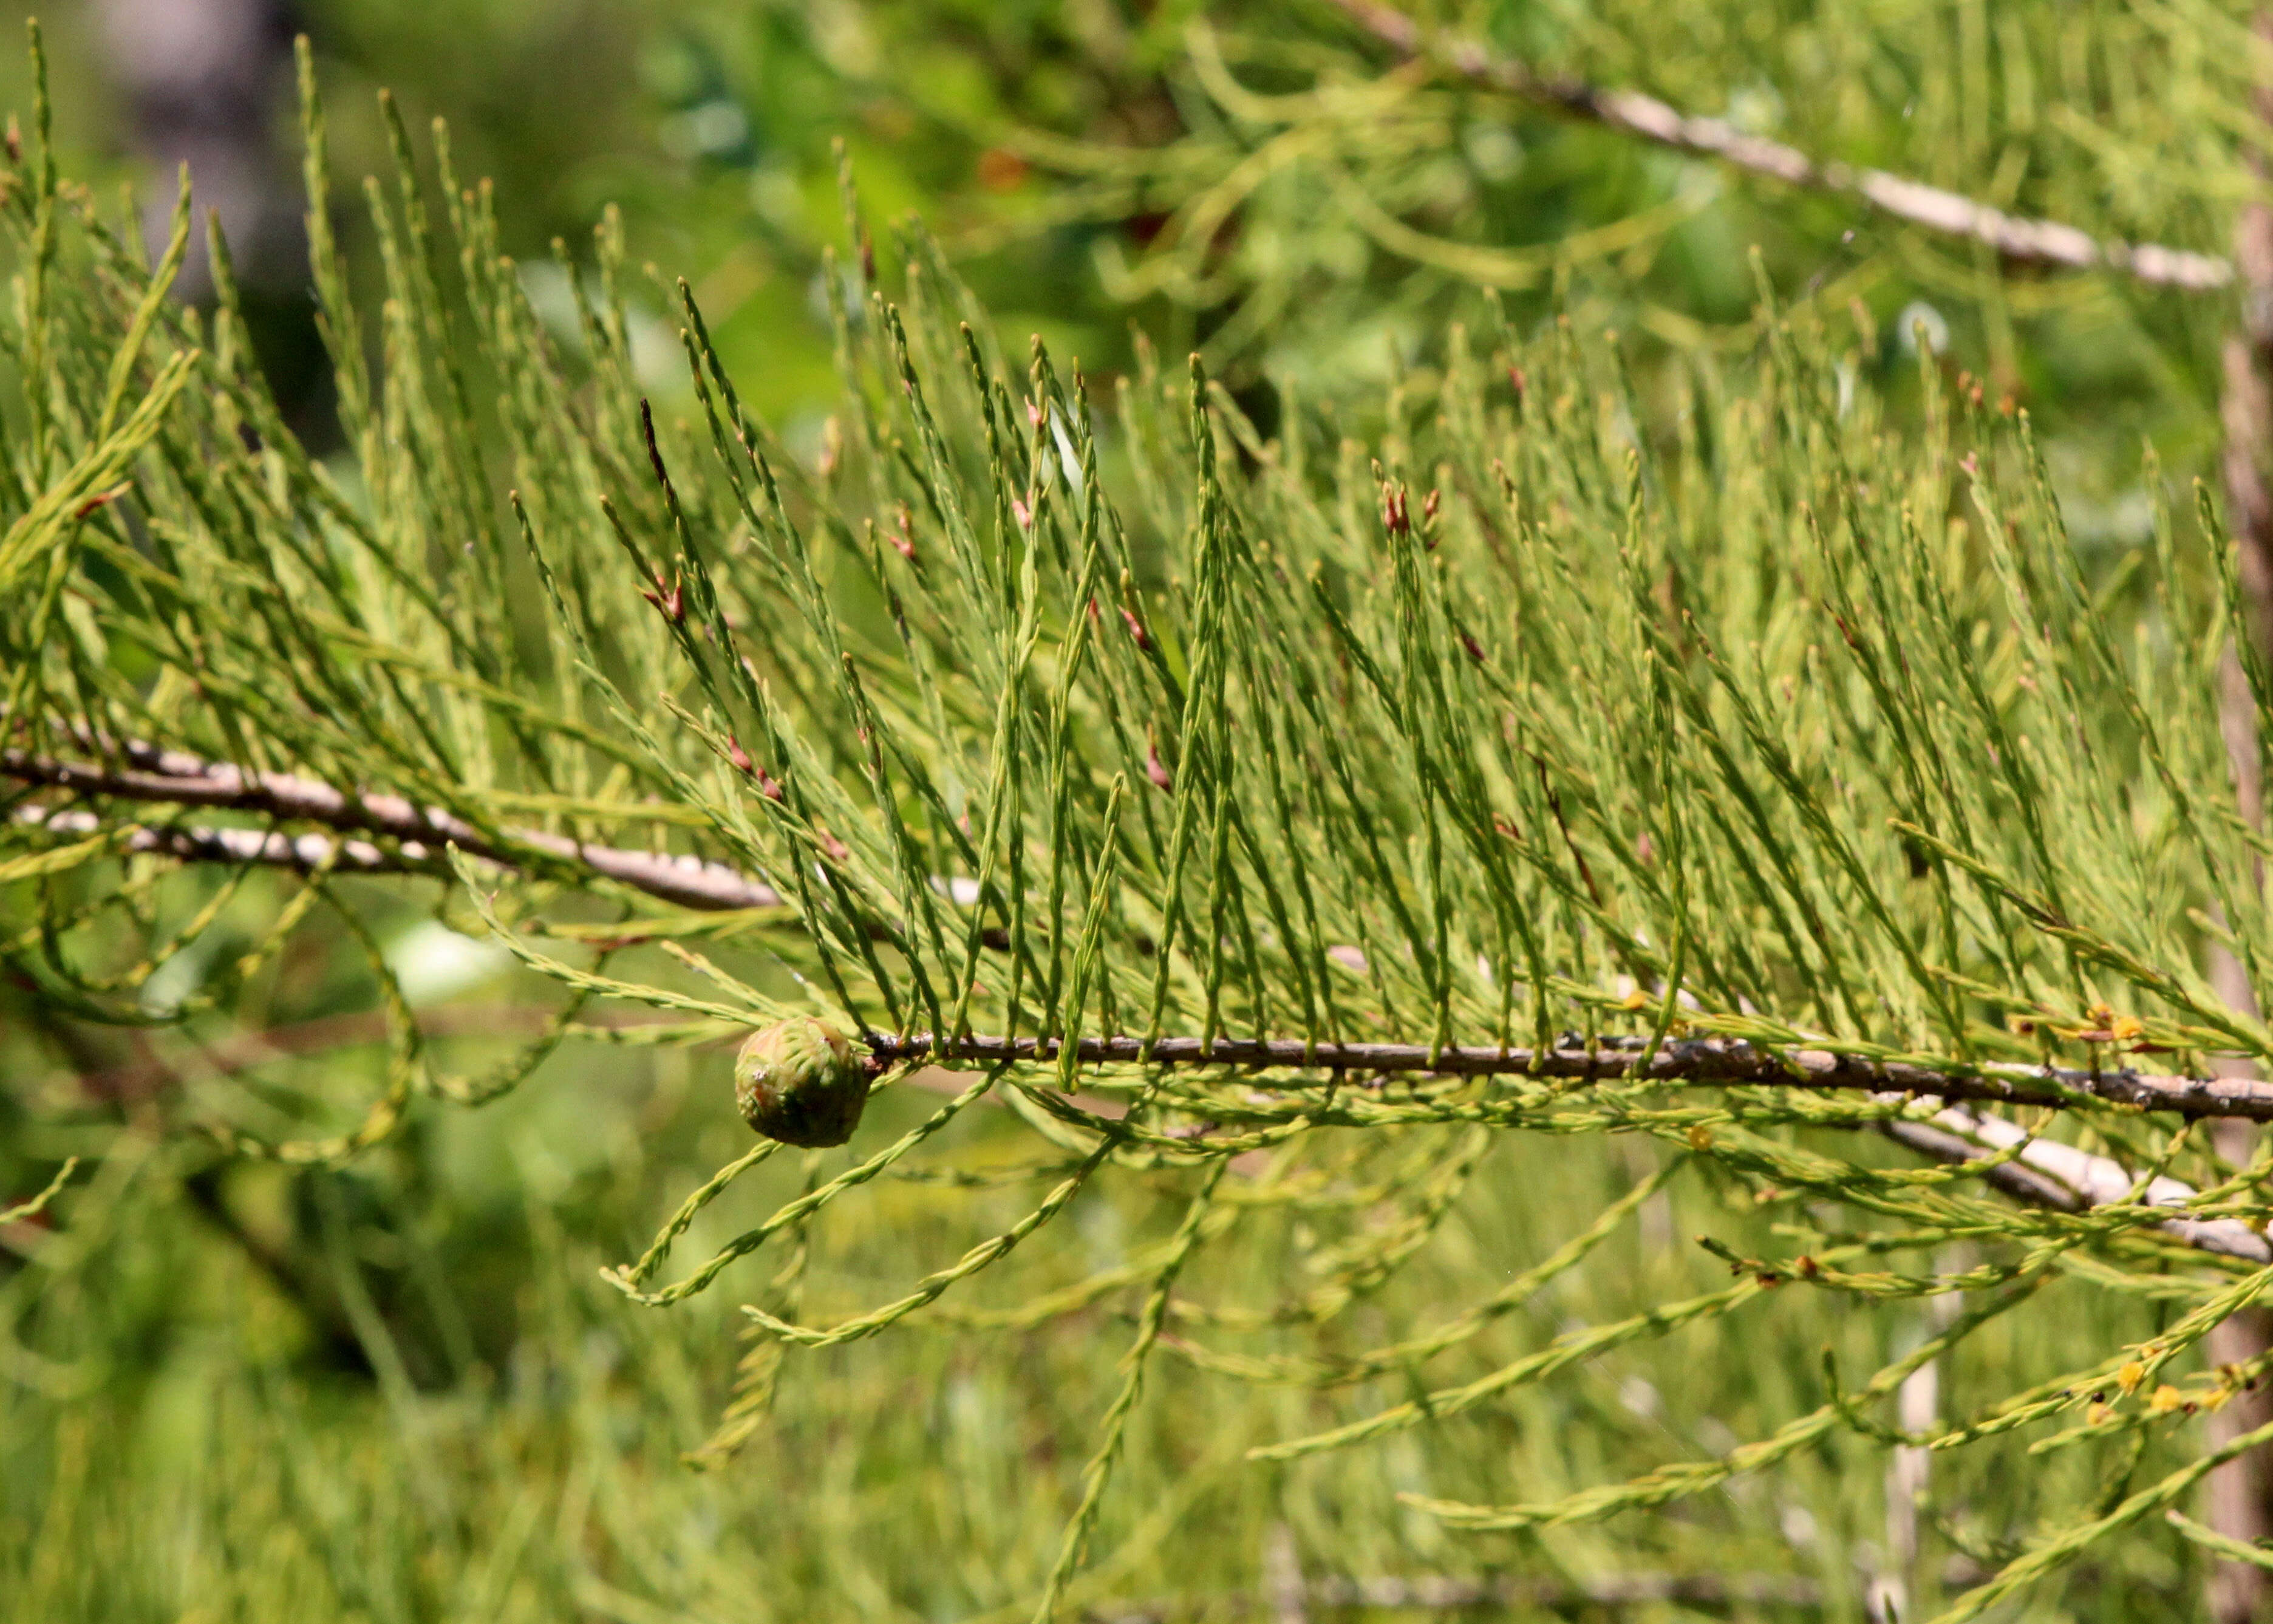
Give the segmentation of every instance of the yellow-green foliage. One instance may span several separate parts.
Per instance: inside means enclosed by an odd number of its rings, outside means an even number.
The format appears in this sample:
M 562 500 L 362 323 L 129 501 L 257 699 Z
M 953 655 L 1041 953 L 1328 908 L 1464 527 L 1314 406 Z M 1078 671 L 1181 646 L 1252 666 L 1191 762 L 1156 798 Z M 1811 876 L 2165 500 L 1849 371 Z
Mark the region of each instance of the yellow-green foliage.
M 1744 1610 L 1857 1610 L 1893 1450 L 1931 1449 L 1922 1541 L 1876 1575 L 1961 1618 L 2017 1593 L 2142 1614 L 2201 1557 L 2162 1520 L 2202 1476 L 2202 1419 L 2260 1372 L 2206 1369 L 2201 1339 L 2273 1273 L 2184 1243 L 2145 1200 L 2031 1210 L 1866 1132 L 1939 1108 L 1909 1094 L 1441 1070 L 969 1063 L 966 1037 L 1260 1039 L 1684 1056 L 1710 1039 L 1926 1069 L 1958 1085 L 2062 1062 L 2029 1127 L 2191 1189 L 2189 1216 L 2263 1222 L 2269 1209 L 2194 1124 L 2115 1109 L 2082 1089 L 2091 1070 L 2273 1058 L 2273 1036 L 2209 987 L 2208 944 L 2224 940 L 2262 986 L 2264 840 L 2237 808 L 2219 737 L 2218 670 L 2239 624 L 2224 538 L 2189 511 L 2099 579 L 2082 576 L 2024 417 L 1921 365 L 1922 425 L 1887 420 L 1879 335 L 1764 304 L 1757 357 L 1671 375 L 1684 404 L 1662 432 L 1609 336 L 1566 323 L 1452 330 L 1378 399 L 1283 397 L 1268 438 L 1198 368 L 1144 366 L 1095 393 L 1039 347 L 1014 367 L 920 231 L 829 274 L 845 394 L 817 458 L 801 462 L 742 406 L 686 297 L 686 410 L 655 420 L 632 382 L 619 234 L 604 229 L 581 361 L 561 357 L 495 250 L 490 199 L 440 164 L 439 208 L 402 167 L 369 194 L 387 297 L 357 307 L 329 246 L 321 135 L 310 102 L 317 270 L 349 452 L 317 462 L 276 417 L 227 297 L 210 320 L 168 304 L 158 277 L 33 147 L 0 199 L 23 289 L 0 330 L 15 375 L 0 482 L 6 951 L 59 1043 L 102 1021 L 153 1034 L 144 1071 L 24 1089 L 25 1157 L 89 1159 L 6 1282 L 0 1575 L 34 1617 L 1043 1617 L 1111 1600 L 1189 1617 L 1261 1605 L 1260 1569 L 1565 1585 L 1646 1567 Z M 733 1115 L 724 1046 L 749 1026 L 819 1013 L 899 1054 L 844 1150 L 753 1149 Z M 516 955 L 515 1002 L 460 1040 L 429 1035 L 388 947 L 421 909 Z M 705 857 L 771 891 L 769 905 L 702 913 L 609 876 L 598 849 Z M 150 790 L 197 774 L 165 750 L 346 792 L 326 816 Z M 351 1000 L 377 1013 L 305 1064 L 227 1043 Z M 161 1369 L 197 1400 L 139 1387 L 118 1361 L 189 1292 L 203 1327 Z M 222 829 L 334 834 L 268 864 L 214 862 Z M 293 1349 L 367 1372 L 379 1394 L 280 1375 Z M 1902 1430 L 1893 1395 L 1931 1365 L 1940 1402 Z M 428 810 L 413 841 L 379 796 Z

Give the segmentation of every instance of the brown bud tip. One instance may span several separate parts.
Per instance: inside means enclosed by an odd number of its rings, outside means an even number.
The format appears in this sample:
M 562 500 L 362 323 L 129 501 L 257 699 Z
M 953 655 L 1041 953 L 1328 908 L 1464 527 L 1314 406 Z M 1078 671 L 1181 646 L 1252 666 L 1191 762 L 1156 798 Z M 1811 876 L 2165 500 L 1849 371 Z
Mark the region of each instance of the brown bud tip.
M 111 489 L 91 495 L 77 505 L 73 512 L 73 520 L 82 520 L 124 495 L 130 487 L 124 484 Z
M 807 1148 L 845 1144 L 859 1124 L 868 1092 L 869 1076 L 865 1056 L 842 1034 L 817 1019 L 799 1016 L 759 1030 L 746 1040 L 738 1055 L 734 1070 L 737 1106 L 754 1132 L 784 1143 Z

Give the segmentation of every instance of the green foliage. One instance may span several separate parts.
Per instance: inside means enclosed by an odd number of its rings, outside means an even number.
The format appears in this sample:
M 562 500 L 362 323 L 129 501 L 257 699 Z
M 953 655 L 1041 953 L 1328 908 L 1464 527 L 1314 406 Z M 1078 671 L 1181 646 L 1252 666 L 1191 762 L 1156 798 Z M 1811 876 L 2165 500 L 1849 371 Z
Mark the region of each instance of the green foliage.
M 1680 410 L 1654 410 L 1620 343 L 1587 323 L 1491 306 L 1366 392 L 1283 378 L 1265 428 L 1206 369 L 1136 362 L 1098 396 L 1039 342 L 1014 365 L 934 242 L 911 226 L 872 268 L 864 215 L 823 282 L 844 392 L 815 456 L 795 455 L 736 386 L 684 283 L 645 292 L 683 320 L 684 413 L 642 396 L 621 223 L 563 272 L 582 342 L 559 342 L 443 145 L 430 193 L 398 124 L 395 174 L 367 192 L 386 297 L 359 302 L 333 239 L 319 116 L 310 100 L 311 232 L 347 455 L 319 461 L 278 419 L 220 262 L 217 311 L 179 310 L 133 243 L 56 176 L 42 113 L 0 202 L 22 293 L 0 329 L 12 377 L 0 499 L 0 669 L 6 683 L 0 950 L 67 1055 L 99 1024 L 147 1034 L 173 1085 L 7 1095 L 26 1160 L 89 1159 L 6 1281 L 0 1571 L 48 1617 L 350 1611 L 379 1617 L 1027 1615 L 1136 1595 L 1204 1617 L 1283 1538 L 1314 1571 L 1590 1579 L 1637 1559 L 1675 1575 L 1803 1576 L 1829 1611 L 1861 1606 L 1848 1554 L 1887 1512 L 1869 1463 L 1931 1450 L 1930 1562 L 1894 1579 L 1965 1618 L 2045 1578 L 2131 1616 L 2162 1607 L 2194 1546 L 2164 1519 L 2210 1465 L 2196 1422 L 2262 1372 L 2205 1368 L 2202 1337 L 2273 1283 L 2273 1267 L 2191 1244 L 2172 1217 L 2262 1226 L 2273 1209 L 2193 1121 L 2112 1107 L 2094 1087 L 2141 1054 L 2184 1076 L 2273 1043 L 2208 983 L 2214 943 L 2262 984 L 2264 845 L 2227 780 L 2218 683 L 2234 649 L 2265 734 L 2273 682 L 2247 653 L 2228 548 L 2205 506 L 2087 575 L 2025 412 L 1880 350 L 1878 321 L 1776 310 L 1763 256 L 1757 350 L 1651 371 Z M 230 1320 L 369 1369 L 385 1406 L 279 1389 L 254 1338 L 199 1365 L 216 1397 L 191 1434 L 145 1441 L 137 1493 L 92 1441 L 143 1411 L 112 1352 L 149 1334 L 193 1259 Z M 885 1064 L 849 1149 L 791 1156 L 737 1126 L 720 1043 L 814 1016 L 853 1028 Z M 2133 1190 L 2081 1210 L 2019 1208 L 1975 1184 L 2020 1153 L 1925 1169 L 1872 1132 L 1952 1122 L 1945 1094 L 2030 1087 L 2029 1132 L 2107 1160 Z M 419 911 L 509 951 L 536 1019 L 438 1036 L 389 946 Z M 362 1058 L 273 1065 L 219 1046 L 335 1008 L 345 987 L 374 1009 Z M 1384 163 L 1417 163 L 1450 113 L 1324 98 L 1302 116 L 1366 118 Z M 536 1259 L 506 1328 L 469 1320 L 503 1238 Z M 518 1166 L 518 1211 L 461 1208 L 453 1158 Z M 298 1201 L 324 1242 L 313 1273 L 246 1214 Z M 564 1100 L 542 1069 L 589 1043 L 621 1077 Z M 1257 333 L 1312 285 L 1250 278 Z M 1320 208 L 1294 169 L 1256 236 Z M 1889 1410 L 1931 1368 L 1947 1399 L 1922 1425 Z M 1264 1067 L 1210 1064 L 1215 1044 L 1299 1044 Z M 224 1266 L 172 1216 L 192 1209 L 236 1245 Z M 1396 1074 L 1349 1059 L 1365 1043 L 1420 1051 Z
M 827 177 L 813 109 L 830 73 L 844 86 L 860 174 L 889 217 L 919 199 L 988 305 L 1101 368 L 1127 365 L 1122 311 L 1204 353 L 1242 396 L 1264 377 L 1373 381 L 1424 352 L 1480 284 L 1504 289 L 1524 322 L 1567 308 L 1586 329 L 1614 326 L 1649 353 L 1753 342 L 1747 247 L 1762 246 L 1779 285 L 1837 312 L 1859 297 L 1884 328 L 1918 300 L 1939 307 L 1977 368 L 2074 434 L 2125 460 L 2148 429 L 2172 452 L 2199 454 L 2224 313 L 2213 303 L 2140 297 L 2117 282 L 2012 274 L 1975 248 L 1579 122 L 1458 72 L 1448 51 L 1420 67 L 1384 48 L 1341 4 L 1161 6 L 1140 20 L 1111 5 L 868 3 L 836 8 L 695 6 L 671 34 L 670 79 L 722 130 L 735 109 L 754 138 L 697 168 L 778 199 L 799 176 L 810 232 Z M 1553 79 L 1642 91 L 1841 163 L 1875 166 L 2104 237 L 2223 251 L 2230 212 L 2251 192 L 2252 94 L 2268 67 L 2245 6 L 2146 0 L 2088 7 L 2014 4 L 1907 9 L 1842 4 L 1539 6 L 1477 0 L 1416 11 L 1437 34 Z

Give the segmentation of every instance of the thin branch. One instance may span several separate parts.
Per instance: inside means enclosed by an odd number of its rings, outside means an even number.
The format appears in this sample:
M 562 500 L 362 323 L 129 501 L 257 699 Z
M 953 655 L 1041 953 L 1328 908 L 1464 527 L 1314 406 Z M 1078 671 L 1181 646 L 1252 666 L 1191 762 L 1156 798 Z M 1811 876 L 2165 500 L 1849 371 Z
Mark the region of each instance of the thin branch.
M 708 912 L 783 906 L 779 892 L 724 865 L 699 859 L 591 845 L 542 831 L 512 827 L 495 838 L 439 808 L 420 808 L 401 796 L 361 791 L 351 793 L 316 780 L 282 773 L 249 773 L 189 754 L 129 743 L 121 748 L 124 769 L 0 750 L 0 778 L 64 789 L 83 796 L 236 810 L 381 836 L 400 843 L 393 852 L 352 838 L 344 844 L 336 863 L 352 872 L 446 872 L 442 852 L 446 844 L 503 868 L 524 869 L 551 861 L 567 863 L 682 906 Z M 332 843 L 320 836 L 288 837 L 251 830 L 141 828 L 128 836 L 129 848 L 203 860 L 312 868 L 331 855 Z M 31 820 L 76 831 L 86 815 L 34 810 Z
M 2006 1194 L 2025 1203 L 2070 1213 L 2130 1201 L 2137 1177 L 2119 1163 L 2062 1143 L 2032 1139 L 2024 1129 L 2004 1120 L 1953 1109 L 1938 1114 L 1932 1123 L 1897 1121 L 1882 1124 L 1885 1134 L 1908 1147 L 1955 1166 L 2022 1145 L 2017 1159 L 1984 1170 L 1984 1179 Z M 2262 1231 L 2239 1219 L 2198 1219 L 2180 1215 L 2165 1220 L 2159 1227 L 2168 1236 L 2193 1247 L 2262 1266 L 2273 1262 L 2273 1244 Z M 2137 1198 L 2151 1207 L 2179 1207 L 2196 1197 L 2195 1188 L 2172 1177 L 2156 1177 Z
M 417 874 L 447 879 L 451 874 L 442 855 L 412 841 L 390 849 L 360 838 L 338 841 L 320 834 L 291 835 L 251 829 L 187 825 L 117 825 L 85 810 L 58 810 L 34 806 L 19 809 L 15 821 L 60 835 L 82 837 L 116 829 L 122 853 L 165 855 L 180 861 L 280 867 L 307 874 L 326 867 L 341 874 Z
M 778 892 L 719 863 L 580 843 L 544 831 L 510 830 L 498 841 L 450 814 L 387 794 L 345 792 L 311 779 L 275 773 L 251 775 L 184 753 L 127 746 L 128 768 L 114 769 L 0 750 L 0 776 L 104 798 L 228 808 L 374 832 L 398 842 L 391 850 L 350 838 L 341 844 L 336 862 L 358 872 L 433 871 L 445 842 L 504 868 L 524 867 L 529 857 L 579 867 L 683 906 L 710 910 L 781 906 Z M 1964 1071 L 1804 1049 L 1777 1054 L 1739 1040 L 1704 1039 L 1668 1041 L 1647 1062 L 1650 1080 L 1710 1086 L 1771 1086 L 1905 1094 L 2014 1106 L 2072 1107 L 2086 1100 L 2195 1117 L 2273 1121 L 2273 1085 L 2260 1080 L 2150 1075 L 2126 1067 L 2092 1070 L 1992 1064 Z M 1148 1047 L 1141 1038 L 1117 1036 L 1081 1039 L 1076 1054 L 1084 1064 L 1209 1065 L 1379 1074 L 1530 1075 L 1591 1080 L 1632 1077 L 1647 1047 L 1637 1039 L 1606 1039 L 1589 1049 L 1574 1037 L 1535 1059 L 1531 1050 L 1370 1043 L 1314 1045 L 1297 1040 L 1163 1038 Z M 129 848 L 195 859 L 313 868 L 333 854 L 333 837 L 236 829 L 138 826 L 123 833 Z M 965 1035 L 937 1049 L 930 1034 L 867 1034 L 878 1064 L 925 1056 L 979 1064 L 1052 1059 L 1057 1040 Z M 97 833 L 104 825 L 93 812 L 32 808 L 16 815 L 62 833 Z
M 1983 1159 L 2026 1139 L 2019 1158 L 1984 1169 L 1983 1178 L 2003 1193 L 2024 1203 L 2071 1214 L 2128 1199 L 2136 1177 L 2119 1163 L 2055 1141 L 2034 1139 L 2014 1124 L 1952 1108 L 1928 1123 L 1902 1120 L 1880 1124 L 1885 1135 L 1909 1148 L 1953 1166 Z M 235 1034 L 205 1049 L 200 1063 L 227 1071 L 382 1039 L 386 1032 L 383 1011 L 327 1016 L 281 1027 Z M 2198 1220 L 2178 1215 L 2159 1226 L 2172 1237 L 2202 1250 L 2262 1264 L 2273 1263 L 2273 1242 L 2239 1219 Z M 476 1005 L 421 1011 L 418 1022 L 426 1036 L 492 1034 L 543 1026 L 547 1013 L 517 1005 Z M 142 1094 L 175 1068 L 155 1058 L 75 1078 L 77 1090 L 90 1096 L 114 1099 Z M 2165 1177 L 2152 1181 L 2142 1196 L 2150 1206 L 2181 1207 L 2198 1192 L 2183 1182 Z M 949 1096 L 961 1092 L 964 1080 L 945 1071 L 919 1068 L 901 1083 Z M 1117 1120 L 1128 1109 L 1121 1100 L 1083 1094 L 1069 1097 L 1073 1104 L 1097 1116 Z M 1234 1157 L 1231 1171 L 1257 1176 L 1269 1162 L 1263 1152 Z
M 1211 1066 L 1361 1074 L 1527 1075 L 1561 1079 L 1650 1081 L 1714 1086 L 1761 1086 L 1866 1093 L 2059 1109 L 2096 1102 L 2198 1118 L 2235 1117 L 2273 1122 L 2273 1084 L 2250 1079 L 2209 1079 L 2146 1074 L 2124 1067 L 2099 1071 L 1991 1064 L 1964 1071 L 1870 1059 L 1815 1049 L 1774 1052 L 1740 1040 L 1696 1039 L 1667 1041 L 1651 1056 L 1639 1038 L 1603 1038 L 1589 1049 L 1574 1035 L 1548 1051 L 1379 1043 L 1309 1044 L 1300 1040 L 1164 1037 L 1152 1043 L 1130 1036 L 1083 1038 L 1076 1045 L 1076 1058 L 1085 1065 Z M 866 1040 L 879 1067 L 923 1056 L 979 1065 L 1050 1060 L 1061 1048 L 1054 1038 L 966 1035 L 935 1048 L 931 1034 L 868 1034 Z
M 1689 116 L 1639 91 L 1603 89 L 1578 80 L 1539 74 L 1520 62 L 1493 56 L 1475 41 L 1429 37 L 1414 18 L 1370 0 L 1333 0 L 1357 26 L 1407 56 L 1435 56 L 1465 79 L 1554 110 L 1684 152 L 1721 161 L 1746 172 L 1804 188 L 1849 196 L 1897 219 L 1937 233 L 1983 242 L 2007 260 L 2123 273 L 2145 282 L 2200 292 L 2224 288 L 2233 281 L 2233 266 L 2224 258 L 2157 244 L 2103 241 L 2064 222 L 2011 215 L 1977 200 L 1879 169 L 1817 161 L 1791 146 L 1744 132 L 1722 120 Z

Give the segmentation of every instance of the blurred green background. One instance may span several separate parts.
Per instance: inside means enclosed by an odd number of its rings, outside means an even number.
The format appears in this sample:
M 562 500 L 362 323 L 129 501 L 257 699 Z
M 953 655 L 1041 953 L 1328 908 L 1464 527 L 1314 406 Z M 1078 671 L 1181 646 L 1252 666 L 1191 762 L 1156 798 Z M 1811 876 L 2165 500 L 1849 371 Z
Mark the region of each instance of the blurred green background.
M 372 987 L 343 932 L 314 924 L 228 1022 L 124 1032 L 92 1028 L 0 985 L 0 1195 L 28 1194 L 70 1153 L 101 1158 L 50 1228 L 0 1229 L 0 1614 L 24 1620 L 1022 1618 L 1054 1547 L 1131 1305 L 1114 1299 L 1041 1334 L 985 1318 L 787 1362 L 772 1420 L 720 1471 L 688 1470 L 735 1382 L 732 1301 L 807 1299 L 806 1318 L 879 1296 L 1023 1211 L 1034 1141 L 1001 1112 L 959 1146 L 977 1183 L 947 1220 L 934 1189 L 904 1184 L 829 1226 L 794 1278 L 764 1259 L 734 1291 L 656 1315 L 599 1285 L 693 1184 L 747 1143 L 729 1101 L 726 1054 L 588 1048 L 558 1056 L 518 1094 L 477 1113 L 424 1105 L 400 1139 L 341 1171 L 231 1164 L 168 1128 L 182 1090 L 220 1075 L 362 1096 L 379 1076 Z M 1266 428 L 1291 389 L 1320 412 L 1392 383 L 1458 320 L 1550 321 L 1616 329 L 1668 437 L 1692 387 L 1756 346 L 1754 248 L 1779 298 L 1819 305 L 1897 402 L 1913 386 L 1912 327 L 1928 327 L 1943 365 L 2036 410 L 2079 545 L 2104 550 L 2145 534 L 2144 445 L 2177 489 L 2216 455 L 2217 350 L 2233 302 L 2032 272 L 1494 97 L 1396 72 L 1332 5 L 1114 0 L 306 0 L 259 26 L 310 33 L 330 106 L 341 230 L 367 267 L 351 182 L 386 159 L 374 92 L 391 86 L 416 129 L 446 116 L 461 176 L 490 176 L 531 297 L 574 333 L 556 237 L 580 253 L 604 206 L 620 207 L 634 259 L 691 280 L 742 393 L 799 447 L 818 447 L 832 398 L 824 248 L 846 244 L 832 144 L 844 141 L 889 283 L 896 219 L 918 214 L 960 264 L 1016 355 L 1035 330 L 1100 380 L 1131 365 L 1133 329 L 1172 356 L 1196 346 Z M 1338 1400 L 1212 1381 L 1165 1359 L 1103 1523 L 1084 1603 L 1107 1619 L 1262 1616 L 1272 1574 L 1431 1579 L 1587 1616 L 1606 1575 L 1724 1575 L 1624 1613 L 1859 1618 L 1895 1560 L 1876 1455 L 1836 1443 L 1688 1515 L 1523 1538 L 1450 1537 L 1395 1494 L 1535 1500 L 1759 1435 L 1805 1403 L 1820 1345 L 1864 1363 L 1917 1340 L 1924 1308 L 1861 1315 L 1788 1293 L 1753 1346 L 1651 1343 L 1454 1430 L 1284 1470 L 1242 1466 L 1241 1450 L 1344 1413 Z M 2206 4 L 1650 4 L 1464 7 L 1499 48 L 2100 232 L 2221 250 L 2263 143 L 2247 102 L 2265 67 L 2239 9 Z M 1362 1341 L 1432 1319 L 1564 1242 L 1639 1173 L 1621 1145 L 1507 1145 L 1424 1256 L 1352 1316 Z M 1768 1235 L 1749 1201 L 1694 1184 L 1467 1356 L 1482 1370 L 1561 1330 L 1712 1288 L 1725 1273 L 1677 1237 Z M 349 884 L 451 1056 L 474 1067 L 525 1026 L 546 990 L 439 927 L 424 898 Z M 95 186 L 148 185 L 154 143 L 121 64 L 120 5 L 46 9 L 67 168 Z M 2007 1557 L 2041 1505 L 2074 1503 L 2125 1465 L 2076 1452 L 1946 1489 L 1973 1517 L 1926 1529 L 1904 1582 L 1925 1596 Z M 1951 1406 L 2061 1367 L 2047 1327 L 2112 1345 L 2152 1332 L 2153 1300 L 2078 1296 L 2057 1312 L 1976 1339 L 1945 1380 Z M 2154 1534 L 2047 1590 L 2040 1616 L 2192 1617 L 2195 1557 Z M 1174 1223 L 1174 1202 L 1133 1180 L 1084 1201 L 1052 1250 L 1024 1260 L 1023 1295 L 1104 1268 Z M 329 432 L 308 302 L 284 254 L 261 266 L 260 342 L 309 439 Z M 784 1157 L 689 1237 L 693 1251 L 836 1164 Z M 289 69 L 260 83 L 281 208 L 295 210 Z M 673 395 L 679 360 L 662 287 L 635 289 L 657 395 Z M 1237 1259 L 1210 1261 L 1210 1289 L 1256 1300 L 1306 1283 L 1240 1277 Z M 0 51 L 0 102 L 29 105 L 21 60 Z

